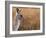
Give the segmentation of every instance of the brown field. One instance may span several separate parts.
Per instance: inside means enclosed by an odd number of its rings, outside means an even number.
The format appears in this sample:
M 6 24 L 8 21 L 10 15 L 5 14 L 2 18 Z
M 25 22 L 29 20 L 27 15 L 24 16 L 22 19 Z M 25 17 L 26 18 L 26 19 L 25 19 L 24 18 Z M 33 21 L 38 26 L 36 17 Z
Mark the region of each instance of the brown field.
M 20 26 L 18 30 L 22 31 L 23 30 L 40 30 L 40 8 L 20 8 L 18 9 L 22 9 L 20 13 L 23 15 L 24 19 L 22 21 Z M 13 7 L 12 12 L 12 24 L 13 26 L 16 22 L 15 21 L 16 18 L 13 18 L 17 16 L 15 16 L 16 14 L 16 9 L 17 8 Z

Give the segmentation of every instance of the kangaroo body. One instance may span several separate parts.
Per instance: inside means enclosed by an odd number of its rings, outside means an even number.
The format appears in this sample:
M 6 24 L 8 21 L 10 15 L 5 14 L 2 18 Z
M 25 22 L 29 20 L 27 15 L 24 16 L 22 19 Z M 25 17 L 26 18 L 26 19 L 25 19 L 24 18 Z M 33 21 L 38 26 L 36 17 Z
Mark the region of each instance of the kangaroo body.
M 15 31 L 17 31 L 21 23 L 22 16 L 17 10 L 16 14 L 16 18 L 15 22 L 17 22 L 13 25 L 15 26 L 13 27 Z

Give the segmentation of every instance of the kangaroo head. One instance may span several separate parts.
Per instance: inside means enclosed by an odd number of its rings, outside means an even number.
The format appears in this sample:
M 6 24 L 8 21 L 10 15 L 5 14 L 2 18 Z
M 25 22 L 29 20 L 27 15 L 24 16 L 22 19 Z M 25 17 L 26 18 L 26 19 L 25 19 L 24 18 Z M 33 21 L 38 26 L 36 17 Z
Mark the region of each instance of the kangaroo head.
M 19 14 L 18 17 L 18 18 L 22 19 L 23 15 L 21 13 L 22 9 L 16 8 L 17 13 Z
M 17 8 L 16 9 L 17 13 L 20 13 L 21 11 L 21 9 Z

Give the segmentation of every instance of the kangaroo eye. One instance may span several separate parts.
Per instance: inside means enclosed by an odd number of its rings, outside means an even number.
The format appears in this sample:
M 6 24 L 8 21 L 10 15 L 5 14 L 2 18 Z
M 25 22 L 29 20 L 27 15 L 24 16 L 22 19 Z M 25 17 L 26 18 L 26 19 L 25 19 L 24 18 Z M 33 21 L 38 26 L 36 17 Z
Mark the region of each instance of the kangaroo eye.
M 19 16 L 24 17 L 22 15 Z

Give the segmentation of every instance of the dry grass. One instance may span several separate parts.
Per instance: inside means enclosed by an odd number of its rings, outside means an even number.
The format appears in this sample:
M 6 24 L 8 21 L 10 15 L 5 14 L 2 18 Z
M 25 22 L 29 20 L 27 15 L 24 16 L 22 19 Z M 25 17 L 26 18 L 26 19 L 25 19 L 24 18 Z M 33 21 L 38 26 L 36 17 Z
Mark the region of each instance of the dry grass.
M 38 8 L 18 8 L 23 10 L 20 12 L 23 16 L 24 18 L 22 21 L 20 26 L 18 30 L 39 30 L 40 28 L 40 9 Z M 16 14 L 16 8 L 14 6 L 13 11 L 12 17 L 13 21 L 12 19 L 13 22 L 12 23 L 14 26 L 15 20 L 17 18 L 13 18 L 17 16 L 15 16 Z

